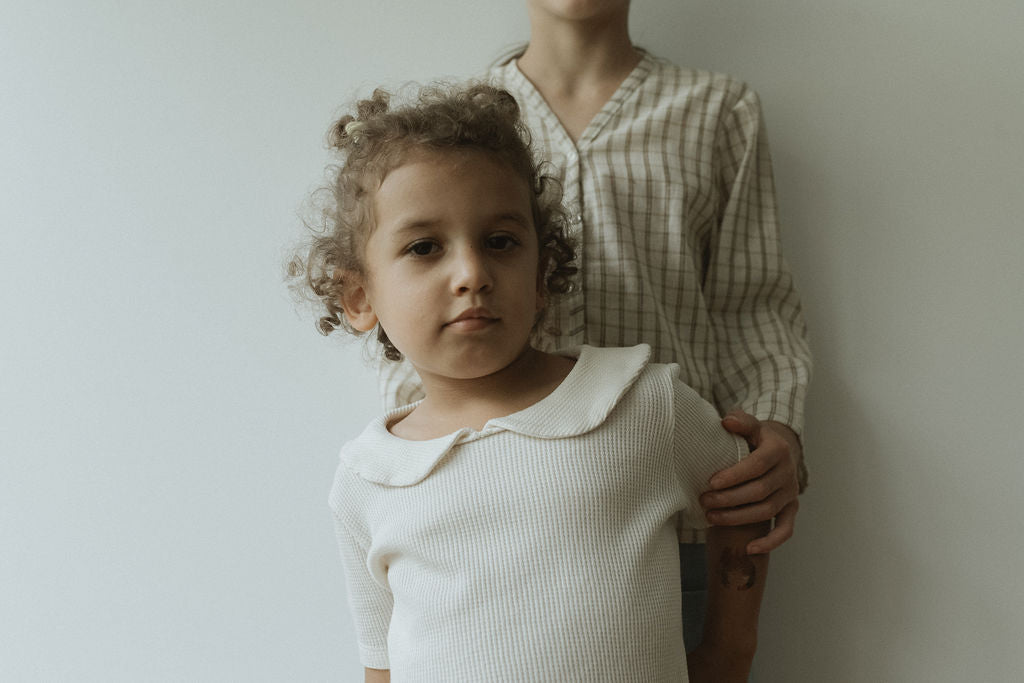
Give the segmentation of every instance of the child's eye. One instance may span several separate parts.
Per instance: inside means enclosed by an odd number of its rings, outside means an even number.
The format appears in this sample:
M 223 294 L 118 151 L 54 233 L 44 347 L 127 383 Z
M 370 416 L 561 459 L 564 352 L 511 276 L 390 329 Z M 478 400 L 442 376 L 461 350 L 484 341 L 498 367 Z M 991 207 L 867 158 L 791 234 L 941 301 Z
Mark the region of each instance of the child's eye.
M 520 243 L 512 235 L 499 234 L 488 237 L 486 241 L 486 246 L 491 249 L 502 251 L 510 249 Z
M 406 253 L 416 256 L 427 256 L 433 253 L 439 247 L 435 242 L 428 240 L 420 240 L 409 245 L 406 249 Z

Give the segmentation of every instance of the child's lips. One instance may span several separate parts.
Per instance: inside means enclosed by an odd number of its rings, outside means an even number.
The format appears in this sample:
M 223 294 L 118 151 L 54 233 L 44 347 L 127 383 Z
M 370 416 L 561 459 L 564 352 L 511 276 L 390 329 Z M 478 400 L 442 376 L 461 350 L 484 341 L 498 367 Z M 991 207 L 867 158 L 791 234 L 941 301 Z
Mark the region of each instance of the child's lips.
M 445 327 L 463 331 L 473 331 L 483 329 L 497 323 L 500 319 L 487 309 L 479 307 L 475 307 L 464 311 L 452 320 L 445 324 Z
M 467 318 L 462 320 L 454 321 L 446 326 L 451 329 L 468 332 L 482 330 L 498 322 L 498 319 L 490 318 Z

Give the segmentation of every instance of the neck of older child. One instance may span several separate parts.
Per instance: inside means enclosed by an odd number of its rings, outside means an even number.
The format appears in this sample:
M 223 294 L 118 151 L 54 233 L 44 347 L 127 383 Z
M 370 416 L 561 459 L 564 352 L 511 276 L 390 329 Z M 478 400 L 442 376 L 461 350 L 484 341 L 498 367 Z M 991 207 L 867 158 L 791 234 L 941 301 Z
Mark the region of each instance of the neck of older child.
M 586 20 L 573 20 L 555 16 L 542 9 L 531 5 L 529 9 L 531 28 L 531 38 L 527 48 L 518 61 L 519 68 L 545 96 L 568 97 L 596 89 L 607 89 L 610 83 L 617 87 L 639 61 L 640 55 L 631 42 L 628 29 L 628 4 L 607 14 Z
M 565 379 L 574 364 L 572 359 L 541 352 L 528 345 L 513 362 L 495 373 L 478 378 L 462 379 L 442 376 L 420 371 L 426 398 L 407 419 L 414 420 L 405 427 L 419 430 L 427 424 L 433 436 L 440 436 L 463 428 L 482 429 L 487 421 L 523 410 L 546 397 Z

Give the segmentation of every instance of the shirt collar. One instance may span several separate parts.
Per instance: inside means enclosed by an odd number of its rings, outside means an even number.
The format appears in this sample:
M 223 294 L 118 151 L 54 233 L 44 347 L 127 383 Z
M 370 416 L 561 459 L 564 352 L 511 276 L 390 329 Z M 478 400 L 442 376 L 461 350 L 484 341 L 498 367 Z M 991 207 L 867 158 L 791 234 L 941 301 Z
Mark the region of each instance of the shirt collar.
M 437 466 L 441 459 L 458 445 L 506 431 L 540 439 L 556 439 L 578 436 L 593 430 L 603 423 L 646 366 L 650 356 L 650 346 L 640 345 L 630 348 L 598 348 L 585 345 L 557 353 L 578 359 L 576 364 L 560 385 L 548 396 L 524 410 L 488 421 L 480 431 L 466 428 L 435 439 L 420 441 L 402 439 L 388 432 L 386 425 L 398 417 L 411 411 L 416 404 L 400 407 L 372 421 L 360 435 L 342 448 L 341 461 L 363 479 L 386 486 L 409 486 L 420 482 Z

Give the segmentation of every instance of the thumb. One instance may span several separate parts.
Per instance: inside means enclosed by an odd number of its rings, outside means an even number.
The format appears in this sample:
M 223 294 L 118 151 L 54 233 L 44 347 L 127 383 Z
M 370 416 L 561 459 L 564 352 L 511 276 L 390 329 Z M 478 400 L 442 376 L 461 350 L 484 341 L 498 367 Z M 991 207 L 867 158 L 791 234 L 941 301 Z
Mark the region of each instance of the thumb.
M 722 419 L 721 423 L 726 430 L 743 437 L 752 444 L 756 444 L 759 440 L 760 434 L 760 421 L 755 417 L 738 408 L 731 409 Z

